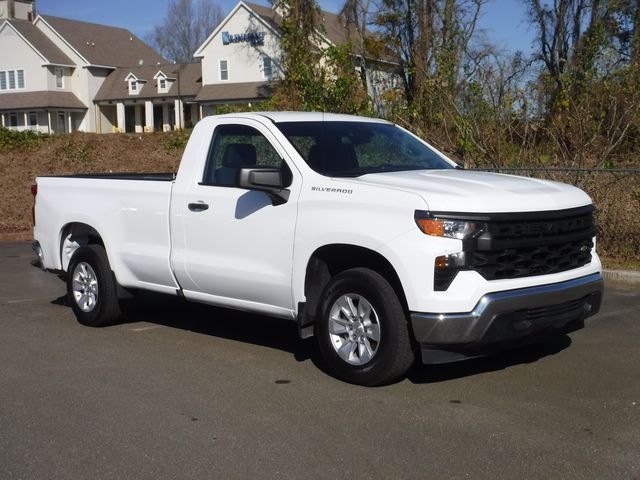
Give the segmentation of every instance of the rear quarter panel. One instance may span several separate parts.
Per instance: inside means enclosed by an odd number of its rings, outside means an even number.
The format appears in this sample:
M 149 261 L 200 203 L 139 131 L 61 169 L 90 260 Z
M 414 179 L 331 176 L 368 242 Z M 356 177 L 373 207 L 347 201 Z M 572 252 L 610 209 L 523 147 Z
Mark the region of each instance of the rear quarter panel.
M 38 177 L 38 194 L 36 200 L 36 226 L 33 234 L 43 248 L 46 268 L 63 269 L 60 252 L 63 228 L 72 223 L 84 223 L 96 230 L 102 238 L 113 270 L 119 283 L 123 286 L 175 292 L 177 286 L 169 264 L 170 241 L 169 228 L 169 208 L 173 182 L 132 180 L 75 178 L 71 177 Z

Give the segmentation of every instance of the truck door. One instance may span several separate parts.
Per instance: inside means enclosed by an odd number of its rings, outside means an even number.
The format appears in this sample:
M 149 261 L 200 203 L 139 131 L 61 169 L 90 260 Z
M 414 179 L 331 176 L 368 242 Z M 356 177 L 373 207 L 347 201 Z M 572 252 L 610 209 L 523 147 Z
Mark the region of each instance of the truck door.
M 270 132 L 259 123 L 251 120 L 234 121 L 234 124 L 220 124 L 215 127 L 204 167 L 183 194 L 177 194 L 172 201 L 172 217 L 175 222 L 172 262 L 176 276 L 187 298 L 214 304 L 257 311 L 290 318 L 293 308 L 291 281 L 294 235 L 297 213 L 297 199 L 301 184 L 301 178 L 295 167 L 284 162 L 286 152 Z M 280 166 L 291 178 L 289 202 L 274 206 L 272 200 L 265 192 L 240 189 L 235 186 L 238 168 L 254 166 Z

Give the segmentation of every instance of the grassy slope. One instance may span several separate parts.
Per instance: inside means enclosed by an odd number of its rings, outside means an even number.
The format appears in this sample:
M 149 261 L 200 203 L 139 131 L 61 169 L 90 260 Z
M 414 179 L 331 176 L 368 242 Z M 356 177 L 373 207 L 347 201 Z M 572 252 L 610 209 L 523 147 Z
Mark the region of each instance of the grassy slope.
M 31 216 L 32 197 L 30 193 L 30 187 L 37 176 L 82 173 L 125 172 L 173 172 L 177 170 L 182 152 L 182 134 L 164 133 L 137 135 L 126 135 L 114 134 L 102 135 L 77 133 L 52 137 L 41 140 L 30 146 L 0 147 L 0 234 L 12 234 L 30 231 L 32 227 Z

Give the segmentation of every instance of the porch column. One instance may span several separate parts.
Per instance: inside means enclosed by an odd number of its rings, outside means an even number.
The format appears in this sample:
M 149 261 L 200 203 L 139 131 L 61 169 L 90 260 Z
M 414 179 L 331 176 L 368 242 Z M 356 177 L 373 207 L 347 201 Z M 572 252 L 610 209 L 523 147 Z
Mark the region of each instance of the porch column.
M 126 126 L 125 107 L 124 103 L 120 102 L 116 104 L 117 122 L 117 127 L 120 132 L 126 132 Z
M 170 121 L 169 116 L 169 106 L 166 102 L 162 104 L 163 126 L 163 131 L 170 131 L 171 129 Z
M 95 105 L 95 126 L 96 124 L 95 132 L 98 133 L 102 133 L 102 125 L 101 112 L 100 105 L 96 104 Z
M 4 113 L 0 113 L 0 118 L 1 126 L 4 127 L 5 127 L 5 115 Z
M 31 128 L 28 121 L 28 112 L 24 112 L 23 116 L 24 118 L 24 122 L 25 130 Z
M 154 132 L 154 110 L 152 101 L 145 101 L 145 131 L 150 132 Z
M 52 121 L 51 112 L 49 111 L 47 111 L 48 123 L 48 130 L 49 134 L 53 133 L 52 125 Z
M 181 99 L 176 99 L 174 105 L 174 122 L 175 128 L 179 130 L 183 128 L 184 124 L 183 105 Z
M 68 133 L 72 133 L 73 131 L 73 121 L 72 112 L 67 112 L 67 117 L 68 129 Z
M 142 118 L 142 106 L 137 104 L 134 106 L 135 126 L 135 132 L 138 133 L 142 133 L 143 131 Z

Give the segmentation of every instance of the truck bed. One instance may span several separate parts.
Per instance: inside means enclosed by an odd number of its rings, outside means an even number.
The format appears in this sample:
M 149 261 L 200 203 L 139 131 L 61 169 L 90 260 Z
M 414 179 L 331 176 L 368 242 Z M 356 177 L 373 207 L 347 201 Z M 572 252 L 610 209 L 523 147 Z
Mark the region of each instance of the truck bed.
M 47 178 L 76 178 L 99 179 L 124 180 L 162 181 L 167 182 L 173 181 L 176 177 L 176 173 L 143 173 L 121 172 L 116 173 L 87 173 L 68 175 L 44 176 Z

